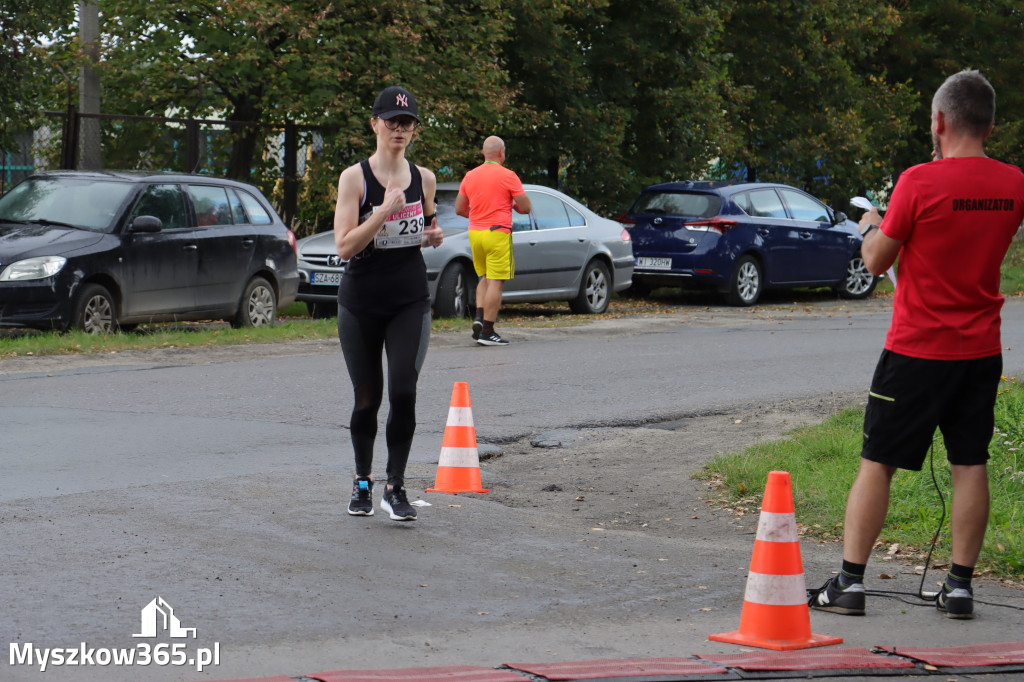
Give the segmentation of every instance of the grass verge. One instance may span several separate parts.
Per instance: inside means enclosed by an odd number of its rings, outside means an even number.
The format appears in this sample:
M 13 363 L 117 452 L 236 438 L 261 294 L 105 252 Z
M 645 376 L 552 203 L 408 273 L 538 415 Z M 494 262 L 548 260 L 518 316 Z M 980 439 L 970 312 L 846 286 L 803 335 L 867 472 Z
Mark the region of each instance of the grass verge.
M 854 408 L 838 413 L 820 425 L 794 430 L 783 440 L 758 444 L 742 452 L 717 457 L 696 476 L 718 484 L 717 504 L 748 513 L 757 512 L 769 470 L 789 471 L 800 534 L 828 541 L 841 541 L 847 493 L 858 469 L 864 410 Z M 996 404 L 996 429 L 990 445 L 991 459 L 989 463 L 991 505 L 990 520 L 977 572 L 995 577 L 1024 580 L 1024 537 L 1019 530 L 1024 524 L 1024 386 L 1014 378 L 1004 378 Z M 887 521 L 876 547 L 903 559 L 916 560 L 925 557 L 945 508 L 945 518 L 932 559 L 936 563 L 948 563 L 950 551 L 949 518 L 951 479 L 942 438 L 936 435 L 932 457 L 934 481 L 927 461 L 922 472 L 899 471 L 894 478 Z
M 308 316 L 305 304 L 297 303 L 280 312 L 276 323 L 269 327 L 234 329 L 224 322 L 174 323 L 146 324 L 126 333 L 91 335 L 81 332 L 58 333 L 27 330 L 7 331 L 0 335 L 0 358 L 27 355 L 86 354 L 173 347 L 188 348 L 329 339 L 337 338 L 337 320 L 333 318 L 315 320 Z M 508 327 L 550 327 L 582 324 L 596 319 L 671 311 L 672 307 L 652 302 L 616 298 L 605 314 L 593 316 L 572 314 L 566 303 L 534 304 L 512 304 L 503 306 L 499 324 Z M 432 321 L 432 331 L 437 332 L 470 332 L 470 319 L 439 318 Z

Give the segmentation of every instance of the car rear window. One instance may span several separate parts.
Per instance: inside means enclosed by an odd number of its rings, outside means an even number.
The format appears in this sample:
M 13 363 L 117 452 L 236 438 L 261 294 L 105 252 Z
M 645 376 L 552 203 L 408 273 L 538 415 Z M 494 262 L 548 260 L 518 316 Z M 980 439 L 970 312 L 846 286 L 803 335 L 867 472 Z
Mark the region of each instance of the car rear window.
M 443 230 L 468 230 L 468 219 L 455 213 L 455 203 L 458 193 L 458 189 L 438 189 L 435 196 L 437 221 L 439 227 Z
M 273 220 L 269 214 L 257 199 L 249 193 L 243 190 L 238 190 L 238 195 L 249 216 L 249 222 L 252 224 L 272 224 Z
M 719 214 L 722 202 L 719 195 L 695 192 L 670 192 L 658 191 L 656 192 L 644 192 L 635 202 L 629 212 L 631 214 L 649 214 L 709 218 Z

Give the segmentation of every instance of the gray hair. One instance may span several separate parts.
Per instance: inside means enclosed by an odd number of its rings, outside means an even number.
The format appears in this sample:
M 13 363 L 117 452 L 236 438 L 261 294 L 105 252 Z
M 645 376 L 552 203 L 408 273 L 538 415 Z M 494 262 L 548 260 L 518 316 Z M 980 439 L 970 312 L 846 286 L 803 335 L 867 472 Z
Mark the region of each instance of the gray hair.
M 976 70 L 964 70 L 949 77 L 937 90 L 932 101 L 932 113 L 942 112 L 951 128 L 958 131 L 980 137 L 984 136 L 994 122 L 996 103 L 996 93 L 989 81 Z

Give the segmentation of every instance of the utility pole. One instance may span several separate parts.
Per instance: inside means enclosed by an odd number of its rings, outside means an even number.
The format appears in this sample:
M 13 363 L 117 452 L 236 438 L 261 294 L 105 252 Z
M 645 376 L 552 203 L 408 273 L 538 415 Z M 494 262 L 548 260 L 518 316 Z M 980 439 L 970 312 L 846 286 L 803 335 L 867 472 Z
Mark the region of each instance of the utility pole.
M 89 59 L 81 68 L 79 79 L 79 112 L 83 114 L 99 114 L 101 107 L 100 81 L 96 69 L 100 56 L 99 7 L 98 0 L 79 0 L 79 39 L 82 51 Z M 99 118 L 81 118 L 79 130 L 79 168 L 87 170 L 98 170 L 102 168 L 101 129 Z

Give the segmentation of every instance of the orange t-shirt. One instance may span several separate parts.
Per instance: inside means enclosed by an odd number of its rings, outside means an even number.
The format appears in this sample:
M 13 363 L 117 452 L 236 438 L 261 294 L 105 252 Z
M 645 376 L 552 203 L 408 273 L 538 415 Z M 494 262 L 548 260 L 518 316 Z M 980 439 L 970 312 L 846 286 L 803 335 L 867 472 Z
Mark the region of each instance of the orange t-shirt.
M 469 200 L 469 230 L 486 230 L 497 224 L 511 229 L 513 197 L 525 194 L 521 181 L 514 172 L 495 162 L 486 162 L 467 173 L 460 186 L 459 192 Z

